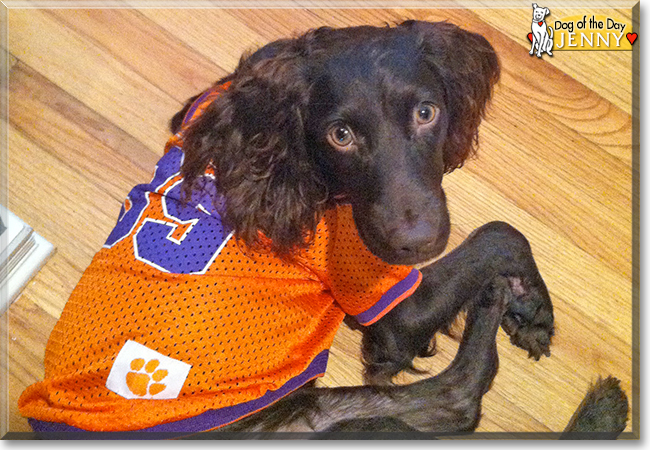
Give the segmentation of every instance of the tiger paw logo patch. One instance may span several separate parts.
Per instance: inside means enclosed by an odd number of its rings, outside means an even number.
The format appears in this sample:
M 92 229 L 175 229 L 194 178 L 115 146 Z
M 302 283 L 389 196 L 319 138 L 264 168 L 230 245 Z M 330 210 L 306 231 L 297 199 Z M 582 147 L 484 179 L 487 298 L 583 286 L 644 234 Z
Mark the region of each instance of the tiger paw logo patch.
M 145 365 L 145 360 L 141 358 L 135 358 L 130 364 L 132 371 L 126 374 L 126 384 L 130 391 L 134 394 L 141 397 L 149 394 L 153 396 L 165 390 L 167 385 L 160 383 L 168 376 L 168 371 L 164 369 L 156 369 L 161 363 L 156 359 L 150 360 Z
M 127 341 L 118 354 L 107 379 L 106 388 L 127 399 L 172 399 L 178 397 L 191 368 L 191 365 L 164 355 L 133 341 Z

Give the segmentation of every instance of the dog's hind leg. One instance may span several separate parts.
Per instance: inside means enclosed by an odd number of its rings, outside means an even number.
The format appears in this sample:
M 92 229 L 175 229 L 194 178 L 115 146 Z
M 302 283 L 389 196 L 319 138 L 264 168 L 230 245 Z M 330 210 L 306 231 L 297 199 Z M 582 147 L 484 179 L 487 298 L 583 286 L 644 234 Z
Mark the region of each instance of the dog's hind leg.
M 511 226 L 501 222 L 492 222 L 476 230 L 457 248 L 435 263 L 422 269 L 423 281 L 414 294 L 400 303 L 382 319 L 364 330 L 363 343 L 363 354 L 366 367 L 366 381 L 371 384 L 388 384 L 393 376 L 402 370 L 412 368 L 413 357 L 430 355 L 429 346 L 436 332 L 445 329 L 456 317 L 461 309 L 500 275 L 507 279 L 513 295 L 503 320 L 503 328 L 511 337 L 511 343 L 529 351 L 529 356 L 539 359 L 542 354 L 549 355 L 550 338 L 553 334 L 553 310 L 549 294 L 534 261 L 530 247 L 524 236 Z
M 495 337 L 507 303 L 512 295 L 506 279 L 502 277 L 477 295 L 469 310 L 465 330 L 457 355 L 448 368 L 437 376 L 408 385 L 342 387 L 338 388 L 303 388 L 297 391 L 258 413 L 226 427 L 222 431 L 255 431 L 260 432 L 283 431 L 391 431 L 463 432 L 473 431 L 479 422 L 482 397 L 488 390 L 497 371 L 498 361 Z
M 359 432 L 372 433 L 382 432 L 399 433 L 409 432 L 408 433 L 418 432 L 419 431 L 402 421 L 393 417 L 385 417 L 376 417 L 365 419 L 352 419 L 339 421 L 327 429 L 320 435 L 316 438 L 323 439 L 332 439 L 343 438 L 347 435 L 341 433 Z M 375 435 L 374 439 L 382 439 L 382 435 Z M 372 435 L 363 438 L 373 438 Z
M 614 439 L 625 429 L 629 407 L 627 397 L 620 387 L 620 380 L 610 376 L 605 379 L 599 379 L 591 388 L 569 422 L 560 439 L 567 440 Z

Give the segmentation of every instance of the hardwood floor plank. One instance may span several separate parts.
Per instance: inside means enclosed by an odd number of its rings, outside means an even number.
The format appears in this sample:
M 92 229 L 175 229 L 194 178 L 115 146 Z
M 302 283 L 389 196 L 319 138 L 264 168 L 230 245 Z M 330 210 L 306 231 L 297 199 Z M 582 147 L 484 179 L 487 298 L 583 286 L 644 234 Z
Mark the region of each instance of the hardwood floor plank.
M 234 19 L 228 9 L 210 9 L 204 10 L 199 14 L 192 10 L 174 9 L 170 10 L 162 9 L 143 9 L 138 12 L 163 29 L 198 54 L 206 58 L 223 70 L 214 80 L 234 70 L 242 53 L 256 48 L 267 43 L 265 39 L 255 30 Z
M 355 26 L 366 24 L 377 26 L 388 25 L 395 25 L 404 21 L 404 20 L 417 18 L 421 15 L 421 11 L 410 11 L 403 9 L 357 9 L 351 8 L 349 9 L 313 9 L 312 13 L 322 20 L 326 26 L 338 27 Z
M 18 59 L 14 56 L 10 54 L 8 54 L 8 67 L 7 69 L 9 73 L 18 61 Z
M 548 122 L 561 123 L 565 128 L 586 141 L 593 147 L 597 146 L 601 151 L 605 151 L 628 167 L 632 159 L 631 144 L 631 116 L 601 97 L 598 93 L 591 91 L 580 85 L 553 69 L 541 76 L 533 73 L 518 69 L 514 59 L 503 63 L 502 81 L 496 90 L 495 99 L 497 103 L 501 99 L 505 102 L 525 103 L 529 104 L 529 114 L 522 115 L 522 111 L 517 111 L 518 116 L 512 116 L 513 121 L 517 121 L 525 128 L 535 126 L 539 141 L 549 138 L 551 143 L 555 143 L 554 136 L 547 136 L 543 131 L 549 129 Z M 550 79 L 554 85 L 567 84 L 564 89 L 552 92 L 543 88 L 543 78 Z M 544 65 L 548 70 L 553 66 Z M 514 114 L 511 107 L 509 113 Z
M 92 257 L 101 247 L 116 222 L 121 204 L 98 185 L 93 175 L 84 175 L 66 165 L 38 145 L 24 137 L 21 133 L 10 127 L 8 135 L 10 177 L 8 183 L 9 209 L 24 220 L 46 239 L 53 244 L 59 253 L 67 259 L 76 263 L 81 271 L 89 264 Z
M 4 359 L 0 370 L 6 370 L 9 376 L 9 385 L 5 387 L 8 391 L 10 421 L 8 425 L 9 431 L 31 431 L 26 418 L 22 417 L 18 409 L 18 399 L 27 386 L 42 379 L 44 375 L 43 363 L 46 343 L 50 332 L 54 326 L 56 319 L 31 300 L 30 285 L 21 296 L 10 308 L 7 313 L 8 319 L 8 349 L 9 357 L 6 361 L 6 369 Z M 36 290 L 36 295 L 41 294 Z
M 294 37 L 314 28 L 317 28 L 324 25 L 321 19 L 313 13 L 313 10 L 306 9 L 290 10 L 258 9 L 233 9 L 228 11 L 229 15 L 259 35 L 263 40 L 262 45 L 281 38 Z
M 558 233 L 562 233 L 582 248 L 601 258 L 613 267 L 631 276 L 631 170 L 599 152 L 584 142 L 575 146 L 571 144 L 572 137 L 561 135 L 562 130 L 556 129 L 557 147 L 549 151 L 545 142 L 536 142 L 533 135 L 504 136 L 501 128 L 492 126 L 488 121 L 483 128 L 483 147 L 476 165 L 467 164 L 467 169 L 500 189 L 503 195 L 511 199 L 522 209 L 552 225 Z M 519 174 L 513 179 L 513 173 Z
M 20 63 L 12 70 L 9 86 L 9 112 L 11 125 L 37 144 L 68 165 L 71 169 L 80 173 L 98 185 L 120 203 L 135 184 L 149 181 L 156 163 L 161 156 L 74 98 L 30 68 Z
M 91 105 L 95 110 L 160 155 L 169 136 L 168 121 L 181 106 L 178 100 L 172 98 L 120 61 L 115 59 L 110 51 L 97 45 L 85 36 L 65 26 L 44 10 L 27 9 L 19 10 L 11 9 L 8 13 L 8 27 L 14 31 L 9 34 L 8 50 L 29 67 L 38 67 L 38 72 L 84 104 Z
M 224 70 L 202 55 L 189 48 L 175 36 L 165 32 L 151 20 L 133 10 L 105 9 L 83 10 L 69 10 L 55 9 L 48 12 L 68 27 L 87 37 L 99 47 L 104 48 L 111 53 L 111 57 L 122 62 L 152 85 L 158 87 L 170 97 L 184 103 L 186 99 L 205 89 L 224 74 Z

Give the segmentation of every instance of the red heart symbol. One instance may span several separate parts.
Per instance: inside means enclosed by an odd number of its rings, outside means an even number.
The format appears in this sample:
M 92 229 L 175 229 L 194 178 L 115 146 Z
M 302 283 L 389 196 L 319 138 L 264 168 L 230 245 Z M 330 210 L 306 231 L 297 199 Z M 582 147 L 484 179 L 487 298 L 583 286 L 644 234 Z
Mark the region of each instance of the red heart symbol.
M 528 33 L 527 38 L 528 36 L 529 41 L 532 42 L 533 33 L 532 35 L 532 33 Z
M 539 24 L 537 25 L 542 26 L 543 22 L 544 21 L 541 21 L 537 23 Z
M 636 33 L 628 33 L 627 32 L 626 37 L 631 44 L 635 44 L 634 43 L 639 35 Z

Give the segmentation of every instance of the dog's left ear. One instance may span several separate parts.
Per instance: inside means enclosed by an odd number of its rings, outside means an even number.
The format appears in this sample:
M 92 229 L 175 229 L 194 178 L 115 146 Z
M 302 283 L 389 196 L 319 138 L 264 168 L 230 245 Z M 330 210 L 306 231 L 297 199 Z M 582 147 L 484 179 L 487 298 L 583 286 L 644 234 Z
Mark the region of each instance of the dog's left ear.
M 496 53 L 488 41 L 480 35 L 466 31 L 452 24 L 445 22 L 434 22 L 406 21 L 401 25 L 409 28 L 414 32 L 419 34 L 421 50 L 427 64 L 440 78 L 444 86 L 449 117 L 448 137 L 444 150 L 444 161 L 446 173 L 461 166 L 467 157 L 474 152 L 478 142 L 478 127 L 484 115 L 487 102 L 491 99 L 493 86 L 499 80 L 500 66 Z

